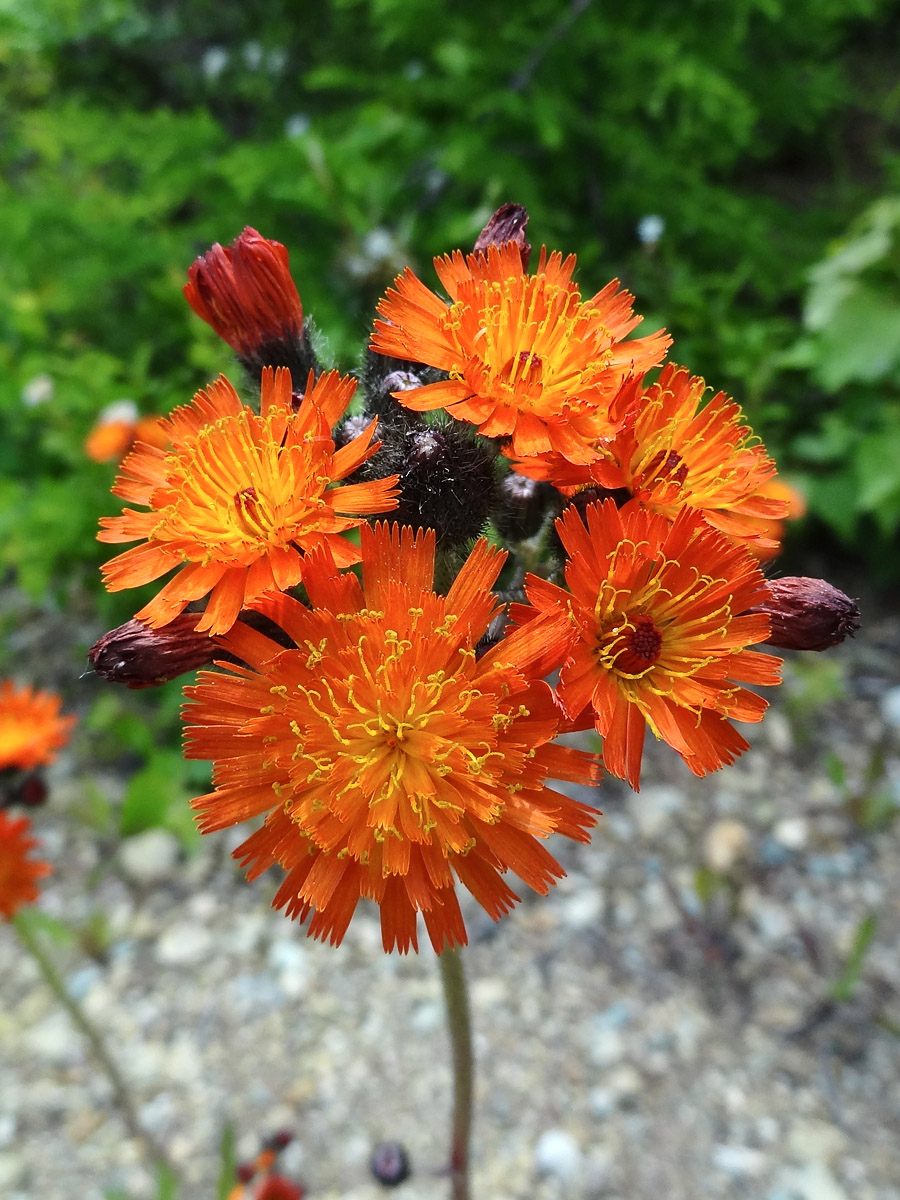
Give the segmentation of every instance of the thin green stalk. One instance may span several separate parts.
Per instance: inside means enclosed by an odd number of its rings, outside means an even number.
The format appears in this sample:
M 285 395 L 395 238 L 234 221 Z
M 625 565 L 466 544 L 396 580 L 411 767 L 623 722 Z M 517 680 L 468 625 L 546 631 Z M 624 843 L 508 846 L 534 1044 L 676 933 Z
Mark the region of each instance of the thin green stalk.
M 22 910 L 15 915 L 12 922 L 22 944 L 35 960 L 48 987 L 70 1017 L 74 1025 L 88 1041 L 95 1057 L 111 1084 L 116 1103 L 131 1135 L 145 1145 L 161 1174 L 177 1181 L 177 1173 L 166 1152 L 156 1140 L 142 1125 L 138 1117 L 130 1091 L 116 1064 L 110 1055 L 100 1033 L 68 990 L 59 972 L 44 950 L 29 921 L 27 911 Z
M 448 1027 L 451 1041 L 454 1089 L 450 1156 L 451 1194 L 452 1200 L 470 1200 L 469 1183 L 469 1149 L 473 1107 L 474 1064 L 468 996 L 461 954 L 458 948 L 444 950 L 438 957 L 446 1006 Z

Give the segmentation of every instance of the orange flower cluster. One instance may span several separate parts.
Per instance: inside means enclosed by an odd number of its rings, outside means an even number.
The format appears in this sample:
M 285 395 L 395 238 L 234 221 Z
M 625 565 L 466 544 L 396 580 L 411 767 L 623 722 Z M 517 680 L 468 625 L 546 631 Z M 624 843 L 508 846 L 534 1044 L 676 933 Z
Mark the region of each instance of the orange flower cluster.
M 138 445 L 125 460 L 113 492 L 134 508 L 102 521 L 101 541 L 137 542 L 103 570 L 110 590 L 139 586 L 175 572 L 132 622 L 101 639 L 91 656 L 103 676 L 141 687 L 222 655 L 186 692 L 186 754 L 213 762 L 213 790 L 193 801 L 203 833 L 259 821 L 235 854 L 253 879 L 274 865 L 284 873 L 273 904 L 307 922 L 310 935 L 339 944 L 361 899 L 378 904 L 385 950 L 417 949 L 419 915 L 436 952 L 467 940 L 457 884 L 496 920 L 519 899 L 504 877 L 509 870 L 541 894 L 563 873 L 543 843 L 552 832 L 585 842 L 596 811 L 550 785 L 554 779 L 590 788 L 601 771 L 597 756 L 557 742 L 558 735 L 592 727 L 602 736 L 605 768 L 638 788 L 645 728 L 672 746 L 697 776 L 722 767 L 748 748 L 731 721 L 759 722 L 767 704 L 752 688 L 779 683 L 780 660 L 753 648 L 767 641 L 780 606 L 798 605 L 768 588 L 757 559 L 772 553 L 788 507 L 775 467 L 732 400 L 675 364 L 661 366 L 671 341 L 663 330 L 635 339 L 632 298 L 615 280 L 585 301 L 573 279 L 575 259 L 544 250 L 529 274 L 524 209 L 505 205 L 468 257 L 458 251 L 434 262 L 446 300 L 406 269 L 381 301 L 363 380 L 362 412 L 346 415 L 357 381 L 317 369 L 284 248 L 249 229 L 227 250 L 218 245 L 191 267 L 187 299 L 260 377 L 258 414 L 223 377 L 161 423 L 167 446 Z M 508 612 L 493 591 L 508 555 L 481 536 L 486 520 L 513 543 L 532 537 L 529 560 L 539 573 L 509 570 L 503 585 L 518 592 Z M 539 507 L 555 495 L 556 537 Z M 400 523 L 366 522 L 396 508 Z M 565 556 L 555 582 L 553 554 Z

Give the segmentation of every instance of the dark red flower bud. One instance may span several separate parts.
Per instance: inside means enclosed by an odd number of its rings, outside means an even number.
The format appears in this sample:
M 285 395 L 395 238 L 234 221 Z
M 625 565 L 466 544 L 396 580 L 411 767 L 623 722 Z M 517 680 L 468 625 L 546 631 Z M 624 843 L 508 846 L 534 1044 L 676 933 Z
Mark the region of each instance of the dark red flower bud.
M 768 581 L 772 599 L 748 611 L 765 613 L 771 618 L 771 633 L 766 643 L 784 649 L 822 651 L 838 644 L 856 632 L 860 625 L 860 615 L 857 603 L 825 580 L 805 577 L 787 577 Z
M 159 685 L 213 661 L 221 652 L 207 634 L 197 633 L 194 628 L 199 618 L 198 613 L 184 613 L 162 628 L 153 629 L 134 618 L 102 636 L 87 653 L 93 672 L 110 682 L 123 683 L 134 689 Z
M 44 804 L 48 797 L 48 790 L 46 782 L 40 774 L 33 774 L 26 777 L 19 786 L 17 798 L 19 803 L 27 807 L 38 807 Z
M 184 293 L 190 305 L 235 351 L 246 368 L 255 374 L 265 365 L 289 367 L 295 380 L 305 380 L 310 369 L 315 369 L 315 359 L 304 328 L 302 303 L 290 273 L 287 249 L 282 244 L 264 237 L 248 226 L 229 247 L 217 243 L 190 267 Z
M 281 1129 L 276 1132 L 267 1139 L 266 1145 L 277 1152 L 283 1150 L 294 1140 L 294 1132 L 288 1129 Z
M 235 1174 L 236 1178 L 239 1183 L 247 1183 L 252 1180 L 256 1172 L 255 1164 L 251 1162 L 241 1162 L 236 1165 L 235 1170 Z
M 512 240 L 519 246 L 523 269 L 527 272 L 532 246 L 526 241 L 525 234 L 529 218 L 527 211 L 524 206 L 508 203 L 496 210 L 476 240 L 474 248 L 475 252 L 485 252 L 490 245 L 499 246 Z

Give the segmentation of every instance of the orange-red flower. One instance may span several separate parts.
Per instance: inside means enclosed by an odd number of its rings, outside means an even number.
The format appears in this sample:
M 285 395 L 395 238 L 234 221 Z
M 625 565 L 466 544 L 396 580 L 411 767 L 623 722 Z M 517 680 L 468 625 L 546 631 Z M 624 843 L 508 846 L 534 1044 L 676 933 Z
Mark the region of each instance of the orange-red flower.
M 701 407 L 707 384 L 683 368 L 670 364 L 663 369 L 657 382 L 641 390 L 633 381 L 624 386 L 621 402 L 630 415 L 612 439 L 596 444 L 600 455 L 590 464 L 574 465 L 557 453 L 518 462 L 515 469 L 534 478 L 548 480 L 568 494 L 593 483 L 605 488 L 627 488 L 642 506 L 673 519 L 684 508 L 693 509 L 728 537 L 756 545 L 765 551 L 778 545 L 768 534 L 767 523 L 786 516 L 787 506 L 773 485 L 776 467 L 743 419 L 740 406 L 720 391 Z
M 0 769 L 9 768 L 26 770 L 50 763 L 56 758 L 57 751 L 67 742 L 75 717 L 60 717 L 61 698 L 52 693 L 36 690 L 27 685 L 17 688 L 10 680 L 0 682 Z
M 661 363 L 670 340 L 663 331 L 633 341 L 622 340 L 642 319 L 632 315 L 632 297 L 614 281 L 584 303 L 572 279 L 576 257 L 542 251 L 536 273 L 526 274 L 518 244 L 509 242 L 466 257 L 459 252 L 435 260 L 435 269 L 452 302 L 448 306 L 407 268 L 380 303 L 371 347 L 380 353 L 430 365 L 448 373 L 448 379 L 394 395 L 401 405 L 422 412 L 445 407 L 451 415 L 476 425 L 482 435 L 509 440 L 509 452 L 518 457 L 554 451 L 570 462 L 583 463 L 598 457 L 593 442 L 610 434 L 625 415 L 612 407 L 624 379 Z
M 185 713 L 187 756 L 214 760 L 214 791 L 195 800 L 203 833 L 266 814 L 266 822 L 235 851 L 253 879 L 276 862 L 288 873 L 273 902 L 291 917 L 310 918 L 309 934 L 339 944 L 361 896 L 379 903 L 385 950 L 417 948 L 417 912 L 421 912 L 435 951 L 467 941 L 455 890 L 457 878 L 496 920 L 519 899 L 501 876 L 509 868 L 540 894 L 564 872 L 539 841 L 554 831 L 583 842 L 595 818 L 592 810 L 545 786 L 547 777 L 589 783 L 598 771 L 591 755 L 552 743 L 564 720 L 548 686 L 535 672 L 544 647 L 526 628 L 477 657 L 474 649 L 500 607 L 490 589 L 506 555 L 479 540 L 446 595 L 433 592 L 434 532 L 380 524 L 362 529 L 362 582 L 352 573 L 340 574 L 320 552 L 307 584 L 311 610 L 286 595 L 265 598 L 255 607 L 288 634 L 298 648 L 286 650 L 239 622 L 221 644 L 248 667 L 201 674 Z
M 781 550 L 781 545 L 785 532 L 785 525 L 787 521 L 799 519 L 806 515 L 806 498 L 799 489 L 781 478 L 773 478 L 761 488 L 761 494 L 782 503 L 785 508 L 781 518 L 748 518 L 748 522 L 758 529 L 761 536 L 757 540 L 748 542 L 748 548 L 761 562 L 767 562 L 777 557 Z
M 329 431 L 343 413 L 356 387 L 355 381 L 333 372 L 308 381 L 306 394 L 294 412 L 289 371 L 266 369 L 262 373 L 260 416 L 244 405 L 224 376 L 161 424 L 173 444 L 171 452 L 140 444 L 125 461 L 112 493 L 149 508 L 147 513 L 125 508 L 123 516 L 101 519 L 101 542 L 143 542 L 108 562 L 102 570 L 109 591 L 146 585 L 176 567 L 182 568 L 135 617 L 155 628 L 167 624 L 193 601 L 209 595 L 209 602 L 196 630 L 214 635 L 230 629 L 240 610 L 268 591 L 291 588 L 304 577 L 304 555 L 315 546 L 327 545 L 339 567 L 359 562 L 359 550 L 341 535 L 363 523 L 363 516 L 396 508 L 396 477 L 337 487 L 331 486 L 350 475 L 379 448 L 371 443 L 375 422 L 337 451 Z
M 21 906 L 34 902 L 40 893 L 36 882 L 52 871 L 48 863 L 28 857 L 37 844 L 36 840 L 28 836 L 31 827 L 27 817 L 12 818 L 5 810 L 0 810 L 0 916 L 10 921 Z
M 184 293 L 191 307 L 241 357 L 248 358 L 258 354 L 267 343 L 287 342 L 299 338 L 303 324 L 303 310 L 298 292 L 290 273 L 288 252 L 282 244 L 264 237 L 251 227 L 246 227 L 231 246 L 224 247 L 217 243 L 190 266 Z
M 140 441 L 162 448 L 166 448 L 167 440 L 158 417 L 140 417 L 132 401 L 116 401 L 100 413 L 96 422 L 84 442 L 85 454 L 95 462 L 120 461 L 132 448 L 135 442 Z
M 543 638 L 548 654 L 563 662 L 557 694 L 574 722 L 592 724 L 602 736 L 605 769 L 638 787 L 645 725 L 676 749 L 693 773 L 703 775 L 733 761 L 748 746 L 729 720 L 760 721 L 768 703 L 742 686 L 778 684 L 781 659 L 747 649 L 769 636 L 769 618 L 745 611 L 770 595 L 758 565 L 747 550 L 722 536 L 691 512 L 684 509 L 672 522 L 631 502 L 619 511 L 612 501 L 587 506 L 585 524 L 572 506 L 556 524 L 568 557 L 565 574 L 568 591 L 531 575 L 525 585 L 532 608 L 514 605 L 513 616 Z

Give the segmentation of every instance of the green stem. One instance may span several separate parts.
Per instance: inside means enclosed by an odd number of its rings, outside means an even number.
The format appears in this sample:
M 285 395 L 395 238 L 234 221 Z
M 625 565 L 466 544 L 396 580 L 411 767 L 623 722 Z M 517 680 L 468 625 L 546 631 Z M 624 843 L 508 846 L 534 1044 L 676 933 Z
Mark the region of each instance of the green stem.
M 16 914 L 12 922 L 22 944 L 35 960 L 48 987 L 68 1014 L 75 1026 L 88 1041 L 95 1057 L 110 1082 L 116 1103 L 131 1135 L 145 1145 L 160 1172 L 168 1175 L 173 1181 L 177 1181 L 177 1173 L 166 1152 L 151 1134 L 145 1130 L 139 1119 L 128 1087 L 116 1064 L 110 1055 L 100 1033 L 68 990 L 59 972 L 44 950 L 29 921 L 27 911 L 23 910 Z
M 459 948 L 444 949 L 438 958 L 446 1005 L 448 1028 L 451 1039 L 454 1089 L 450 1156 L 451 1192 L 452 1200 L 470 1200 L 469 1183 L 469 1148 L 473 1106 L 474 1063 L 468 997 L 462 960 Z

